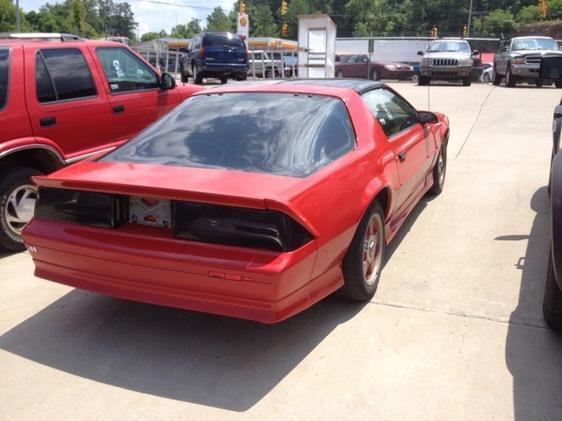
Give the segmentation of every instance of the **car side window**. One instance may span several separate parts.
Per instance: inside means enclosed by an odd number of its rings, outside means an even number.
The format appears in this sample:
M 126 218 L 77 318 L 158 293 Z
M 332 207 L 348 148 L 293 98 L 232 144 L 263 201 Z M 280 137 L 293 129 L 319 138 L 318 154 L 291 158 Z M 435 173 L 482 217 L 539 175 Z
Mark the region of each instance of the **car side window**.
M 125 48 L 111 47 L 102 47 L 95 50 L 98 57 L 101 63 L 111 92 L 116 93 L 126 92 L 158 88 L 159 84 L 157 74 L 147 65 Z
M 36 67 L 35 72 L 36 78 L 37 98 L 39 102 L 48 102 L 83 98 L 97 95 L 97 93 L 92 76 L 84 58 L 80 50 L 73 48 L 65 48 L 63 49 L 43 49 L 38 51 L 36 55 Z
M 9 49 L 0 49 L 0 110 L 3 109 L 7 101 L 8 87 L 9 75 L 10 53 Z
M 367 92 L 361 96 L 364 102 L 370 110 L 374 117 L 380 124 L 387 137 L 391 137 L 399 132 L 419 123 L 418 113 L 409 103 L 399 96 L 391 91 L 384 88 L 379 88 Z

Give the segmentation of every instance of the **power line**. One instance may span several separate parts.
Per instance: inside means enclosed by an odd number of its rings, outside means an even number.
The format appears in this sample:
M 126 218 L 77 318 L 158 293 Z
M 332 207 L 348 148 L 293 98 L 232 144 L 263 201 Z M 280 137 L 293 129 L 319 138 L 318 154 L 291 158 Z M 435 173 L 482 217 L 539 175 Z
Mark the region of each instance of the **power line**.
M 210 7 L 200 6 L 192 4 L 181 2 L 177 2 L 162 0 L 135 0 L 133 1 L 165 5 L 173 6 L 178 7 L 182 7 L 195 9 L 206 10 L 213 10 L 217 7 L 221 7 L 222 8 L 221 6 Z M 217 3 L 225 3 L 225 1 L 220 1 Z

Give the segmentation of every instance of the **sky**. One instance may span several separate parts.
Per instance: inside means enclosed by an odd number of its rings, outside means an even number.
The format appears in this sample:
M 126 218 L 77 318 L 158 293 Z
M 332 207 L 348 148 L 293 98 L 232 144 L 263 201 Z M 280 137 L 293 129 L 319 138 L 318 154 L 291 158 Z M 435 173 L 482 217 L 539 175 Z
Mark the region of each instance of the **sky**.
M 178 24 L 185 24 L 193 18 L 201 19 L 204 23 L 206 17 L 212 10 L 215 6 L 221 6 L 228 14 L 236 0 L 156 0 L 167 4 L 158 4 L 145 0 L 128 0 L 131 6 L 135 16 L 135 20 L 139 23 L 139 30 L 141 35 L 147 32 L 165 30 L 169 33 L 172 27 Z M 37 10 L 43 5 L 48 2 L 52 4 L 60 2 L 56 0 L 20 0 L 20 7 L 26 12 L 33 10 Z M 120 0 L 113 0 L 117 3 Z

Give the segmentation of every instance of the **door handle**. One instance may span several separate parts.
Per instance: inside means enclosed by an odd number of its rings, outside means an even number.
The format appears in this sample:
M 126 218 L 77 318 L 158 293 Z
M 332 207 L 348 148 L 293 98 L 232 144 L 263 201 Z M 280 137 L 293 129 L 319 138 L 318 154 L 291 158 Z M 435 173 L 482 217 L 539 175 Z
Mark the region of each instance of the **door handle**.
M 406 159 L 406 151 L 401 151 L 401 152 L 397 154 L 396 159 L 397 159 L 401 162 L 404 162 Z
M 54 116 L 50 116 L 50 117 L 41 118 L 40 121 L 40 126 L 43 127 L 48 127 L 56 125 L 56 119 Z
M 116 105 L 112 107 L 113 112 L 116 113 L 121 113 L 125 111 L 125 106 L 123 105 Z

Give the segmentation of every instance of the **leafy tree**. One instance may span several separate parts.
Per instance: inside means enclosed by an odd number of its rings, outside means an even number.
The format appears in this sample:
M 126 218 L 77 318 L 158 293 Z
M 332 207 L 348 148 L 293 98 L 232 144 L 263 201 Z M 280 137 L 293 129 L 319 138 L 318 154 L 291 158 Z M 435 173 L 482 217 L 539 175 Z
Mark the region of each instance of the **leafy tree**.
M 500 9 L 496 9 L 488 14 L 488 16 L 484 18 L 484 22 L 483 24 L 485 33 L 488 35 L 499 36 L 507 36 L 515 31 L 515 22 L 513 14 L 509 11 Z
M 206 30 L 211 31 L 233 31 L 234 28 L 230 19 L 221 7 L 215 7 L 209 16 L 207 16 L 207 26 Z
M 286 15 L 285 19 L 288 26 L 288 39 L 298 39 L 298 16 L 308 14 L 310 13 L 310 5 L 308 0 L 292 0 L 288 5 L 287 15 Z
M 172 29 L 171 33 L 171 37 L 176 38 L 191 38 L 195 35 L 203 31 L 199 20 L 194 18 L 186 24 L 181 24 L 177 25 Z
M 265 4 L 258 4 L 260 5 L 250 7 L 250 35 L 255 37 L 274 36 L 279 36 L 278 26 L 275 22 L 270 7 Z
M 516 16 L 517 22 L 524 23 L 530 23 L 539 21 L 541 19 L 539 10 L 536 5 L 530 5 L 524 7 L 520 9 Z
M 167 37 L 169 35 L 163 30 L 159 31 L 161 32 L 150 32 L 144 33 L 141 37 L 140 41 L 142 42 L 149 41 L 156 39 L 163 38 Z

